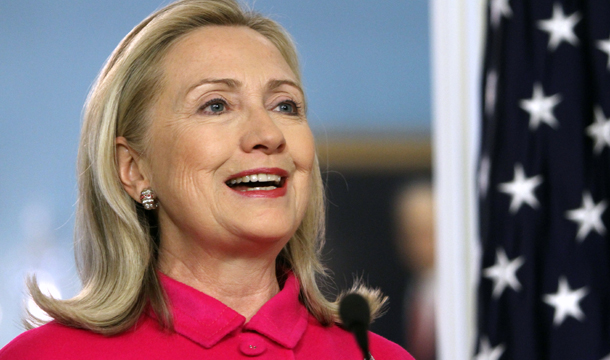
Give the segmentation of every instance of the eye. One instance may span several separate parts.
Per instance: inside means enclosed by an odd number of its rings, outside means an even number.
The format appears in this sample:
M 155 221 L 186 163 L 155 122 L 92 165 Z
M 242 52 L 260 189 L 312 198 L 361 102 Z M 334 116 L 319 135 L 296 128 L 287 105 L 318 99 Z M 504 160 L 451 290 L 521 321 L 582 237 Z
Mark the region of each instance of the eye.
M 273 110 L 290 115 L 298 115 L 300 107 L 293 101 L 285 101 L 281 103 Z
M 227 104 L 225 100 L 218 98 L 219 99 L 214 99 L 207 102 L 200 108 L 200 111 L 206 114 L 214 115 L 218 115 L 224 113 L 226 110 Z

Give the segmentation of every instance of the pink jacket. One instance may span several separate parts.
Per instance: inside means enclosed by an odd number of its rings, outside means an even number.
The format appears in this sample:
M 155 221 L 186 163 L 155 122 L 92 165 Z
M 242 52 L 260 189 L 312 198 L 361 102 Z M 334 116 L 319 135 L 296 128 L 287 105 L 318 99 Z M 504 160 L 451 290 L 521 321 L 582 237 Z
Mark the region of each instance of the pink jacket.
M 291 274 L 281 291 L 264 305 L 247 324 L 244 317 L 217 300 L 162 274 L 161 281 L 167 293 L 173 310 L 175 333 L 171 333 L 161 328 L 153 316 L 145 314 L 134 328 L 119 335 L 107 337 L 90 331 L 67 327 L 53 322 L 21 334 L 0 351 L 0 360 L 60 359 L 65 360 L 80 359 L 93 360 L 146 359 L 304 359 L 329 360 L 362 359 L 362 355 L 352 335 L 338 326 L 323 327 L 299 301 L 299 283 Z M 370 351 L 375 360 L 414 360 L 401 346 L 370 332 Z

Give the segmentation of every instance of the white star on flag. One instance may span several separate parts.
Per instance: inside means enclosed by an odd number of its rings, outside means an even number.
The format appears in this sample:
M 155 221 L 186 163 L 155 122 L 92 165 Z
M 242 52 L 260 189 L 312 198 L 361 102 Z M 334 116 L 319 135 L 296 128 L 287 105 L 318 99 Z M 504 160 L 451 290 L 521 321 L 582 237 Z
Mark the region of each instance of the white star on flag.
M 549 305 L 555 308 L 553 324 L 556 326 L 560 326 L 569 315 L 580 321 L 582 321 L 585 316 L 580 307 L 579 302 L 588 294 L 588 290 L 585 286 L 577 290 L 572 290 L 569 285 L 566 278 L 563 276 L 558 279 L 559 281 L 557 293 L 553 294 L 544 295 L 543 301 Z
M 600 360 L 610 360 L 610 354 L 607 355 L 603 358 Z
M 608 40 L 601 40 L 597 41 L 597 46 L 601 51 L 605 52 L 608 57 L 607 67 L 609 71 L 610 69 L 610 36 Z
M 601 219 L 601 217 L 607 206 L 607 202 L 603 200 L 597 204 L 595 204 L 590 193 L 584 191 L 583 196 L 582 207 L 572 210 L 566 212 L 566 218 L 578 223 L 579 227 L 577 235 L 577 238 L 581 243 L 593 229 L 599 234 L 604 236 L 606 229 Z
M 514 167 L 514 179 L 510 182 L 498 184 L 499 191 L 506 193 L 512 196 L 510 207 L 510 212 L 513 214 L 519 210 L 522 204 L 526 203 L 535 209 L 540 204 L 534 194 L 535 189 L 543 182 L 541 175 L 537 175 L 530 178 L 526 178 L 524 170 L 521 164 L 517 163 Z
M 559 125 L 553 113 L 554 107 L 561 102 L 561 95 L 557 94 L 546 97 L 541 84 L 536 82 L 533 87 L 533 94 L 531 99 L 525 99 L 520 101 L 520 107 L 530 114 L 529 126 L 530 130 L 536 130 L 540 124 L 542 122 L 547 124 L 554 129 Z
M 594 150 L 595 154 L 600 154 L 605 146 L 610 146 L 610 119 L 606 119 L 604 115 L 603 111 L 599 105 L 594 109 L 595 118 L 595 122 L 586 128 L 587 134 L 593 139 L 594 143 Z
M 523 265 L 525 261 L 523 256 L 520 256 L 511 261 L 508 258 L 504 250 L 505 249 L 498 248 L 496 252 L 496 264 L 491 267 L 484 269 L 484 276 L 491 279 L 494 283 L 494 287 L 492 295 L 495 299 L 499 298 L 507 287 L 509 287 L 516 291 L 521 290 L 521 285 L 516 275 L 517 270 Z
M 492 26 L 496 28 L 500 23 L 501 17 L 504 16 L 508 18 L 512 16 L 512 10 L 509 5 L 508 0 L 491 0 L 490 5 L 490 14 Z
M 489 156 L 485 156 L 481 159 L 478 177 L 479 192 L 482 197 L 485 197 L 489 186 L 490 166 L 491 166 Z
M 576 12 L 566 17 L 566 16 L 561 5 L 556 2 L 553 7 L 553 14 L 551 19 L 538 21 L 538 28 L 549 33 L 549 41 L 548 46 L 549 50 L 554 51 L 563 40 L 573 45 L 577 45 L 578 39 L 574 32 L 574 27 L 582 17 Z
M 499 360 L 505 350 L 504 344 L 500 344 L 497 346 L 492 348 L 488 338 L 486 337 L 482 337 L 480 343 L 480 349 L 479 353 L 475 356 L 475 360 Z
M 485 113 L 489 116 L 493 115 L 495 108 L 496 101 L 498 73 L 493 70 L 488 72 L 486 81 L 485 94 Z

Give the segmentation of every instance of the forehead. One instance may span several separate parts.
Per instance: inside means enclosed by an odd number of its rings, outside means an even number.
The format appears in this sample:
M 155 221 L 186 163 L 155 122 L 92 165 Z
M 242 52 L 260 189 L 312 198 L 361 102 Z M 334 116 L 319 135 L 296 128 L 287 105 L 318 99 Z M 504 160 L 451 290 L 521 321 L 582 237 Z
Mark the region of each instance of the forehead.
M 162 64 L 165 76 L 169 78 L 170 82 L 184 83 L 195 82 L 199 79 L 212 77 L 217 78 L 229 78 L 239 80 L 248 80 L 244 77 L 255 77 L 261 79 L 284 79 L 296 81 L 296 77 L 279 51 L 272 42 L 259 33 L 247 27 L 239 26 L 207 26 L 192 31 L 173 44 L 166 55 Z

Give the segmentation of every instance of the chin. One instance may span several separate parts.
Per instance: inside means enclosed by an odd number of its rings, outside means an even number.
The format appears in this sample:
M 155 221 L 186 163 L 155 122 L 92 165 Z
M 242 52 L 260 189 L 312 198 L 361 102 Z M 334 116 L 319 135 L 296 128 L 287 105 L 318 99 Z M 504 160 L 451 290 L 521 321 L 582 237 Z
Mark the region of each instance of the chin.
M 277 222 L 272 222 L 260 224 L 260 223 L 255 226 L 249 227 L 248 230 L 244 231 L 244 237 L 250 239 L 257 241 L 270 242 L 287 242 L 293 235 L 297 228 L 297 226 L 283 226 Z

